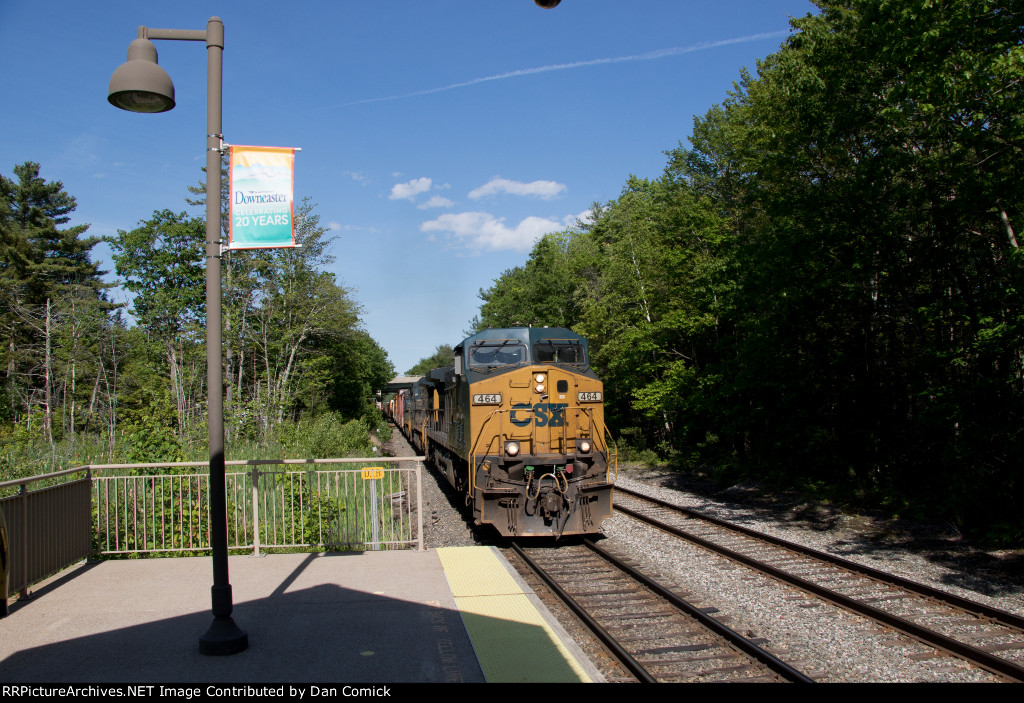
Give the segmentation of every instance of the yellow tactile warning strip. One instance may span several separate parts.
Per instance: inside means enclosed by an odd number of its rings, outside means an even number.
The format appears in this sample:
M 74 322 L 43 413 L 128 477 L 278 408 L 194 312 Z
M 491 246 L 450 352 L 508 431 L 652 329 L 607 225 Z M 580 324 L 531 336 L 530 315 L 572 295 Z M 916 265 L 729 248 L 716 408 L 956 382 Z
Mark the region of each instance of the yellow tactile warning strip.
M 555 634 L 492 549 L 487 547 L 445 547 L 436 550 L 485 677 L 488 683 L 531 682 L 591 682 L 584 670 Z

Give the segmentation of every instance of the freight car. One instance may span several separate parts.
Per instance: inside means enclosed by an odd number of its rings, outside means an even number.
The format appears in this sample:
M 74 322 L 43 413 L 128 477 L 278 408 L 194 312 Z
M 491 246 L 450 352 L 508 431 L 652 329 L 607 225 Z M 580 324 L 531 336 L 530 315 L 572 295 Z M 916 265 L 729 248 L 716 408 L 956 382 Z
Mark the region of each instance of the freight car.
M 408 380 L 408 389 L 399 391 L 389 405 L 389 414 L 409 440 L 466 499 L 477 524 L 491 524 L 504 536 L 555 536 L 594 533 L 612 512 L 612 475 L 615 469 L 615 452 L 603 421 L 603 385 L 590 367 L 587 340 L 567 329 L 518 327 L 485 330 L 464 340 L 455 349 L 454 364 Z

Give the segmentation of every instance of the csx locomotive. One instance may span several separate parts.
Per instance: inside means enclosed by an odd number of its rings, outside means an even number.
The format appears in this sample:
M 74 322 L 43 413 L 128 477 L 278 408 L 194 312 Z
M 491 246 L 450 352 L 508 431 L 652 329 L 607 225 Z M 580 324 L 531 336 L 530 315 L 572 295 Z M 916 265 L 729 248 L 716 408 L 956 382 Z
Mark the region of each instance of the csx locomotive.
M 566 328 L 518 328 L 487 329 L 464 340 L 455 349 L 454 366 L 432 369 L 427 375 L 410 380 L 389 405 L 389 413 L 417 450 L 423 453 L 472 506 L 476 524 L 491 524 L 504 536 L 557 536 L 596 532 L 612 511 L 612 481 L 608 471 L 615 469 L 615 454 L 603 421 L 603 386 L 590 367 L 586 340 Z

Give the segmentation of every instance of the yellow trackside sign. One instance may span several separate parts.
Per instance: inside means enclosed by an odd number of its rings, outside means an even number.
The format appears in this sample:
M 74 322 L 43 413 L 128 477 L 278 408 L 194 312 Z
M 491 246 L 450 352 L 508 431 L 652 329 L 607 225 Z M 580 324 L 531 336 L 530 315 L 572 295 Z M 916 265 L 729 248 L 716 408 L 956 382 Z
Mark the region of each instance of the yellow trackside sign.
M 384 467 L 372 467 L 370 468 L 363 468 L 361 472 L 363 480 L 382 479 L 384 476 Z

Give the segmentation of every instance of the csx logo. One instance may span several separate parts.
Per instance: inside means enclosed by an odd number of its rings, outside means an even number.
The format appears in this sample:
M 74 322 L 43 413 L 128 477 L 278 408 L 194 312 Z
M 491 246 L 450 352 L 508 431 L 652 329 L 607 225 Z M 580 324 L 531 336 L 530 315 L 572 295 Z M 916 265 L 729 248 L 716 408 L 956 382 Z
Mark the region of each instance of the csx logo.
M 568 403 L 539 403 L 532 405 L 528 403 L 513 404 L 510 420 L 515 426 L 524 427 L 534 421 L 537 427 L 551 426 L 558 427 L 565 425 L 565 413 Z M 533 417 L 517 418 L 517 413 L 527 413 L 532 411 Z

